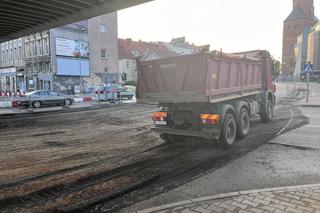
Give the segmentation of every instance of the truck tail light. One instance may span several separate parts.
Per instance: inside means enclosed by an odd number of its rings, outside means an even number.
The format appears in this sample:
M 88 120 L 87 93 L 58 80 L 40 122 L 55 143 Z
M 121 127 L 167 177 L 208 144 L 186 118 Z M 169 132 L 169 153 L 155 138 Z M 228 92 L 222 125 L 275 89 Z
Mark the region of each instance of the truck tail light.
M 168 115 L 168 113 L 166 112 L 154 112 L 152 116 L 154 122 L 155 121 L 162 121 L 166 120 L 166 119 Z
M 220 115 L 214 114 L 202 114 L 200 115 L 201 123 L 204 125 L 214 125 L 218 124 L 218 123 L 220 119 Z

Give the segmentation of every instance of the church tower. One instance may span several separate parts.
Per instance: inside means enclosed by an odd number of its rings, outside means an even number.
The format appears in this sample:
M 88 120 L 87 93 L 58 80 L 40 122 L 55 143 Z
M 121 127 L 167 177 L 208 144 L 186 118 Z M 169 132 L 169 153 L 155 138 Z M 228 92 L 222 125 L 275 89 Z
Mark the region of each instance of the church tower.
M 293 0 L 293 10 L 284 22 L 283 33 L 283 44 L 282 55 L 283 71 L 287 74 L 293 74 L 295 67 L 295 45 L 297 41 L 297 37 L 302 33 L 305 28 L 310 28 L 314 26 L 319 20 L 315 17 L 314 12 L 314 0 Z
M 299 7 L 305 15 L 309 17 L 313 17 L 314 15 L 314 6 L 313 2 L 315 1 L 312 0 L 293 0 L 293 8 Z

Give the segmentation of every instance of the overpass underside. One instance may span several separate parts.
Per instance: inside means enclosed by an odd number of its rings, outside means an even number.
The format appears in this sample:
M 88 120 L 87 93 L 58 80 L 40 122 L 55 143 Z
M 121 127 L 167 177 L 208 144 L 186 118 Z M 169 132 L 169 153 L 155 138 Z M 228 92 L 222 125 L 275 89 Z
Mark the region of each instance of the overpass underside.
M 0 43 L 9 40 L 21 37 L 48 29 L 60 26 L 101 15 L 109 13 L 126 8 L 150 1 L 152 0 L 0 0 Z

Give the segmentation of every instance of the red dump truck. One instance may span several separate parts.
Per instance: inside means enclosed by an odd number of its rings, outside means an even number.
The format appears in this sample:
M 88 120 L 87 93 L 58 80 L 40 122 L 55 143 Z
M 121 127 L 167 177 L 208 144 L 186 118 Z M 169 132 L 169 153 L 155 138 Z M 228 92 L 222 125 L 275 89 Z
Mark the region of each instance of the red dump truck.
M 153 113 L 153 119 L 155 126 L 152 130 L 160 134 L 161 138 L 169 142 L 176 141 L 182 141 L 189 137 L 198 137 L 217 141 L 222 147 L 229 147 L 233 145 L 236 140 L 245 138 L 248 134 L 250 127 L 250 118 L 255 115 L 260 115 L 262 122 L 269 122 L 273 116 L 273 110 L 276 100 L 272 79 L 270 54 L 266 51 L 260 51 L 255 57 L 249 57 L 242 53 L 241 55 L 227 54 L 221 52 L 215 51 L 216 52 L 187 55 L 139 63 L 137 97 L 139 102 L 158 102 L 161 109 L 157 112 Z

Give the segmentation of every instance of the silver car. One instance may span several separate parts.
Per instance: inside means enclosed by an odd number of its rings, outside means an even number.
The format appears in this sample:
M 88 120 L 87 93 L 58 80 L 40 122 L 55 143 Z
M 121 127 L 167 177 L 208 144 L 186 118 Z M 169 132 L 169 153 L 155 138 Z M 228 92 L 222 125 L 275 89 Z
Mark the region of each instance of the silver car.
M 73 98 L 70 97 L 58 91 L 36 91 L 28 93 L 25 96 L 26 98 L 27 99 L 20 104 L 27 107 L 30 107 L 30 105 L 35 108 L 39 108 L 43 106 L 50 106 L 67 105 L 71 105 L 73 102 Z

